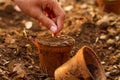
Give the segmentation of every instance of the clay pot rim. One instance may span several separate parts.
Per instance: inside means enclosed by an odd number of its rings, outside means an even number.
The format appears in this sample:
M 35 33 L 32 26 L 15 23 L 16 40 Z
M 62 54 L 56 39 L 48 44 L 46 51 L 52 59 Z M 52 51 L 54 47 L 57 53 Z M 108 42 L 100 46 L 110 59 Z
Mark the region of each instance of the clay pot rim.
M 100 73 L 102 74 L 102 78 L 106 79 L 102 65 L 101 66 L 100 59 L 98 57 L 97 54 L 94 52 L 94 50 L 91 48 L 87 46 L 84 46 L 81 48 L 81 51 L 83 53 L 82 57 L 83 56 L 85 64 L 87 66 L 87 63 L 85 59 L 85 54 L 84 54 L 84 51 L 85 49 L 88 49 L 90 52 L 88 54 L 92 55 L 93 57 L 96 57 L 92 59 L 95 60 L 96 64 L 97 64 L 100 71 L 103 71 L 103 72 Z M 93 75 L 90 72 L 91 76 Z M 88 70 L 89 70 L 89 69 Z M 103 73 L 103 74 L 102 73 Z
M 90 47 L 87 46 L 83 46 L 81 50 L 82 50 L 83 56 L 84 57 L 84 52 L 83 51 L 87 48 L 88 49 L 90 50 L 90 52 L 92 52 L 90 53 L 92 56 L 96 57 L 96 59 L 100 62 L 100 60 L 94 51 L 94 50 L 91 49 Z M 92 53 L 92 54 L 91 53 Z
M 96 58 L 93 59 L 97 61 L 97 65 L 98 65 L 100 69 L 100 66 L 102 70 L 102 65 L 101 67 L 100 63 L 101 65 L 100 60 L 97 55 L 94 51 L 94 50 L 87 46 L 83 46 L 81 49 L 83 54 L 82 57 L 83 55 L 83 59 L 86 59 L 85 58 L 84 50 L 87 49 L 91 52 L 87 53 L 91 55 Z M 87 64 L 85 60 L 84 60 L 85 62 Z M 86 66 L 87 66 L 88 65 L 86 65 Z
M 74 44 L 68 45 L 48 45 L 40 44 L 39 42 L 39 45 L 48 47 L 55 48 L 59 48 L 66 47 L 70 47 L 74 46 Z
M 46 47 L 67 47 L 67 46 L 73 46 L 75 44 L 75 39 L 70 36 L 67 35 L 62 35 L 61 37 L 66 37 L 71 40 L 71 42 L 70 41 L 62 41 L 61 43 L 59 41 L 57 42 L 57 41 L 53 41 L 53 42 L 45 42 L 46 41 L 41 39 L 41 41 L 40 40 L 38 40 L 39 45 L 46 46 Z M 46 39 L 48 39 L 47 37 Z M 57 38 L 55 38 L 56 40 Z M 65 40 L 67 40 L 66 38 Z M 45 39 L 45 38 L 44 38 Z M 47 41 L 47 40 L 46 40 Z

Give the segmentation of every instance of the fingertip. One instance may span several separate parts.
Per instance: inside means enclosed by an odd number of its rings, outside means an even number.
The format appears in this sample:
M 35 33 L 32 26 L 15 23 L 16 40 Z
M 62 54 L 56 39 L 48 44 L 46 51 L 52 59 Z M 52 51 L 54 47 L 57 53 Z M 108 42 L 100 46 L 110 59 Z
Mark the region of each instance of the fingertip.
M 65 17 L 65 13 L 63 11 L 58 17 L 57 19 L 58 31 L 59 32 L 63 29 Z
M 55 34 L 55 32 L 56 34 L 58 30 L 57 26 L 54 25 L 50 27 L 50 31 Z
M 60 19 L 58 21 L 57 19 L 58 30 L 58 34 L 63 28 L 64 24 L 64 20 Z

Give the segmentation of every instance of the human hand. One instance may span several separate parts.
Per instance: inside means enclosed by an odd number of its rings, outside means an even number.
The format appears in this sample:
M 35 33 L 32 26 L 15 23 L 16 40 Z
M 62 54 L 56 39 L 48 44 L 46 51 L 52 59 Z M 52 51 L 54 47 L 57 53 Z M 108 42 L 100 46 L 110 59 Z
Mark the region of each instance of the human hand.
M 65 14 L 63 10 L 58 3 L 57 0 L 14 0 L 14 1 L 20 8 L 23 12 L 36 19 L 40 22 L 39 23 L 47 27 L 52 33 L 56 34 L 60 32 L 63 26 L 64 22 Z

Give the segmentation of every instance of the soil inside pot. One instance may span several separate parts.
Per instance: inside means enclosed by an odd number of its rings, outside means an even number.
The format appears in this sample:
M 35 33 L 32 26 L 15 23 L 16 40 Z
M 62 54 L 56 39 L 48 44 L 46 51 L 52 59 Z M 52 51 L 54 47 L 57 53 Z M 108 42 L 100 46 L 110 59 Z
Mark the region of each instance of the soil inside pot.
M 75 41 L 72 37 L 64 35 L 65 36 L 55 37 L 49 36 L 45 37 L 41 37 L 41 39 L 39 39 L 39 43 L 43 45 L 50 46 L 55 46 L 53 47 L 58 46 L 68 46 L 73 45 Z

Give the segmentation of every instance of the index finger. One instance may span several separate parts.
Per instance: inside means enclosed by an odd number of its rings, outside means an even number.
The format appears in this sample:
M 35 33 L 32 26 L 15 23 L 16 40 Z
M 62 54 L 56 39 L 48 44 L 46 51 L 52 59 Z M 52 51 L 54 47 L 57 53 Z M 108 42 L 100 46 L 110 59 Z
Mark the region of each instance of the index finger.
M 57 20 L 58 32 L 56 33 L 58 33 L 62 30 L 64 23 L 65 16 L 65 12 L 64 11 L 58 3 L 59 2 L 55 1 L 53 3 L 53 9 L 54 13 L 56 16 Z

